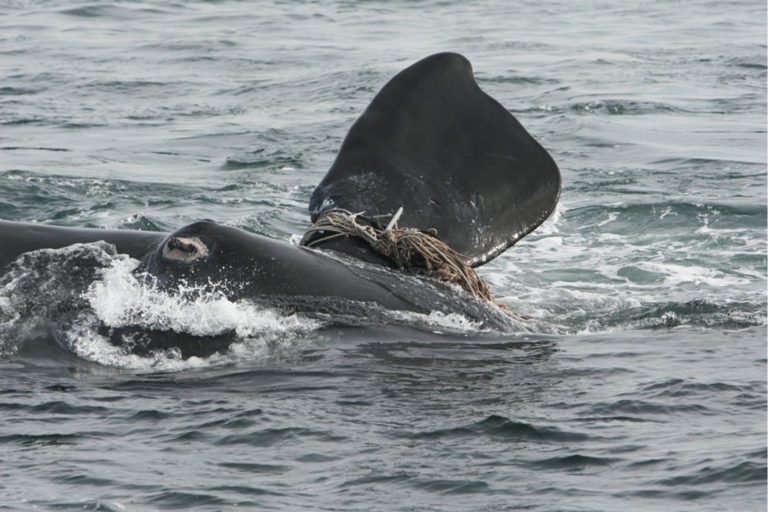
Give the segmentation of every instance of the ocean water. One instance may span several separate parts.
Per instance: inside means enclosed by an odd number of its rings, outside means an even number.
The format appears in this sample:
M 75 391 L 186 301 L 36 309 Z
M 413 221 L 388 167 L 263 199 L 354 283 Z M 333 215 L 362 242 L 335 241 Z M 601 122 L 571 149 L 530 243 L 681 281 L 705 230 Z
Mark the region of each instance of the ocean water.
M 64 329 L 52 317 L 61 287 L 56 269 L 18 289 L 0 281 L 0 510 L 519 510 L 553 511 L 668 510 L 766 510 L 766 6 L 764 1 L 476 1 L 154 2 L 0 1 L 0 219 L 65 225 L 169 231 L 204 217 L 288 242 L 310 227 L 307 199 L 330 165 L 348 128 L 387 79 L 413 62 L 438 51 L 457 51 L 471 59 L 479 85 L 508 108 L 556 159 L 563 175 L 562 199 L 551 219 L 480 271 L 499 300 L 531 318 L 515 333 L 482 332 L 460 316 L 428 315 L 418 328 L 390 325 L 340 327 L 225 300 L 181 304 L 170 297 L 147 297 L 128 280 L 131 262 L 92 246 L 92 257 L 105 262 L 98 281 L 81 299 L 98 318 L 111 318 L 128 304 L 141 305 L 143 317 L 210 332 L 234 328 L 242 339 L 229 352 L 204 359 L 126 356 L 74 321 Z M 10 309 L 20 299 L 40 314 L 20 325 Z

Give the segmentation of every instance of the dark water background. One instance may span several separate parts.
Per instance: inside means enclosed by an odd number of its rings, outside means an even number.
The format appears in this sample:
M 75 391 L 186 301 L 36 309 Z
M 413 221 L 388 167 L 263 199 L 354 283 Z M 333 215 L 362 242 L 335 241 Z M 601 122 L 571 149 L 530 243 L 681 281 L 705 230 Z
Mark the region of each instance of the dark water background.
M 0 1 L 0 218 L 75 226 L 168 230 L 205 217 L 287 241 L 308 228 L 307 198 L 332 161 L 346 131 L 379 88 L 396 72 L 430 53 L 452 49 L 472 60 L 479 85 L 506 106 L 552 154 L 564 174 L 559 209 L 541 228 L 481 270 L 499 299 L 534 318 L 521 334 L 478 333 L 459 319 L 434 317 L 435 332 L 400 327 L 336 328 L 231 303 L 203 304 L 189 310 L 165 300 L 149 303 L 146 311 L 205 329 L 225 324 L 243 333 L 244 341 L 226 355 L 188 361 L 123 356 L 83 330 L 52 334 L 43 320 L 2 343 L 7 356 L 0 360 L 0 510 L 483 510 L 766 510 L 766 6 L 763 1 L 715 2 L 521 1 L 109 2 Z M 136 298 L 134 289 L 118 287 L 117 293 L 90 296 L 96 313 L 107 316 Z M 9 306 L 20 293 L 5 285 L 0 294 L 5 329 L 14 322 Z

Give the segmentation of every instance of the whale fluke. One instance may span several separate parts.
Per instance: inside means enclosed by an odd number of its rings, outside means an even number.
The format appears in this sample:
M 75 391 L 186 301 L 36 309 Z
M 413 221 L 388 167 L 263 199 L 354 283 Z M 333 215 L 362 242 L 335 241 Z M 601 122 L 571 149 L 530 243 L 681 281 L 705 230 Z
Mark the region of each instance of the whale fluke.
M 468 258 L 474 268 L 492 259 L 540 225 L 553 212 L 559 196 L 561 180 L 558 168 L 548 153 L 503 106 L 480 89 L 474 79 L 470 62 L 463 56 L 453 53 L 440 53 L 421 60 L 398 74 L 386 84 L 351 128 L 333 165 L 311 196 L 309 207 L 313 219 L 329 208 L 341 208 L 354 212 L 365 212 L 366 217 L 393 214 L 403 206 L 399 225 L 426 230 L 435 228 L 440 239 Z

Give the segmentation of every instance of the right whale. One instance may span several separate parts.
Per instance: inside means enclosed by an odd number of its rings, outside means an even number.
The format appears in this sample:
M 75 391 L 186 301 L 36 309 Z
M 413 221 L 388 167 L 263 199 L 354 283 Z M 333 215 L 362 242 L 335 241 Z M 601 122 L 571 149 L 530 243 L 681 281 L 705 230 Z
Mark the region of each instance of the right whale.
M 247 300 L 286 311 L 324 314 L 326 319 L 342 314 L 392 319 L 376 312 L 396 311 L 460 313 L 485 328 L 506 329 L 510 316 L 493 304 L 423 275 L 422 269 L 403 269 L 403 263 L 378 250 L 365 233 L 390 234 L 384 224 L 409 227 L 413 233 L 428 232 L 427 240 L 438 240 L 446 250 L 457 251 L 465 265 L 476 267 L 492 259 L 541 224 L 554 209 L 560 192 L 560 174 L 553 160 L 506 109 L 476 86 L 469 61 L 456 53 L 442 53 L 425 58 L 395 76 L 386 84 L 351 128 L 332 167 L 312 194 L 309 207 L 313 220 L 321 220 L 330 213 L 341 211 L 359 220 L 365 232 L 328 234 L 323 228 L 310 231 L 299 247 L 210 221 L 195 222 L 170 234 L 124 230 L 85 229 L 0 221 L 0 277 L 14 267 L 23 253 L 103 240 L 115 246 L 116 251 L 141 261 L 134 273 L 150 277 L 153 283 L 167 290 L 180 289 L 180 285 L 213 286 L 232 300 Z M 129 336 L 131 352 L 143 353 L 177 347 L 183 357 L 208 355 L 225 349 L 235 339 L 230 335 L 203 337 L 152 329 L 103 326 L 102 331 L 118 346 Z

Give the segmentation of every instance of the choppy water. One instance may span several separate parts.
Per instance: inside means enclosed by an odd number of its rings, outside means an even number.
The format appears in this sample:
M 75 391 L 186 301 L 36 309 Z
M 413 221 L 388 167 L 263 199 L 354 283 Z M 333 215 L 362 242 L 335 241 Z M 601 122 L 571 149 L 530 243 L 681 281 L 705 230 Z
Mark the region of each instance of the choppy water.
M 558 211 L 540 229 L 480 270 L 499 298 L 533 319 L 520 334 L 478 333 L 461 319 L 434 317 L 435 331 L 393 326 L 338 328 L 229 303 L 178 306 L 161 300 L 146 309 L 174 322 L 196 318 L 200 329 L 238 328 L 245 339 L 229 353 L 204 360 L 144 359 L 117 354 L 76 328 L 58 334 L 37 323 L 6 343 L 19 349 L 0 361 L 0 506 L 4 510 L 295 509 L 360 510 L 766 510 L 766 7 L 764 2 L 568 2 L 564 1 L 278 2 L 56 2 L 0 1 L 0 218 L 75 226 L 168 230 L 207 217 L 285 241 L 308 228 L 307 198 L 332 161 L 347 129 L 381 86 L 400 69 L 435 51 L 456 50 L 472 60 L 480 86 L 509 108 L 558 161 L 565 182 Z M 91 290 L 87 299 L 100 316 L 137 297 L 128 285 L 118 297 Z M 5 286 L 0 309 L 20 299 Z M 106 277 L 121 280 L 119 264 Z

